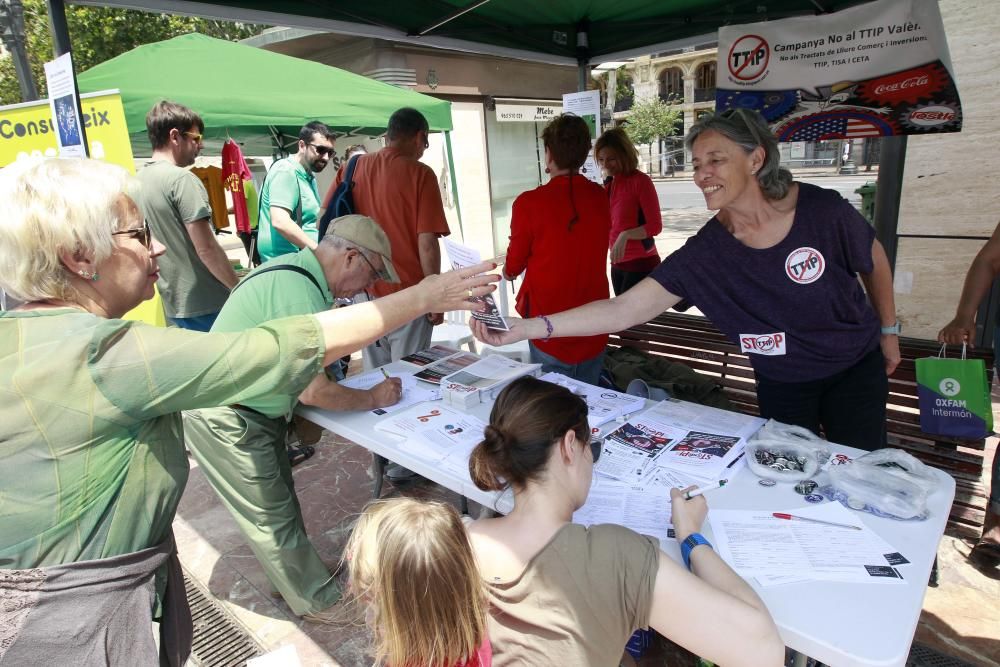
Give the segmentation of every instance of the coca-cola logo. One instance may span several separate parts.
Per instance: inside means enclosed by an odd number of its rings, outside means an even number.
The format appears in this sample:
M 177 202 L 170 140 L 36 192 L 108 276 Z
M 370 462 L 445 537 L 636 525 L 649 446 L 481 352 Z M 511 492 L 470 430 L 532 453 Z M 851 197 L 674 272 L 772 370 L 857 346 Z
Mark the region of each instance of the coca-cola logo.
M 874 93 L 878 95 L 882 95 L 912 88 L 919 87 L 926 87 L 929 81 L 929 77 L 925 75 L 920 76 L 915 76 L 902 81 L 877 85 L 874 89 Z
M 874 106 L 906 104 L 915 104 L 941 92 L 948 78 L 947 71 L 935 64 L 908 69 L 860 83 L 857 93 L 859 98 Z

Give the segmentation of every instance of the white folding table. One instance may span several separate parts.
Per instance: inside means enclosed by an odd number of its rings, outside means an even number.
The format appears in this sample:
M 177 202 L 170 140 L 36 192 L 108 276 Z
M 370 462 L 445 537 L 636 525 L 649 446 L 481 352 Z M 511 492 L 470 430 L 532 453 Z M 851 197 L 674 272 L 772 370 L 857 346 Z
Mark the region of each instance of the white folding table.
M 899 568 L 908 583 L 891 585 L 815 581 L 767 587 L 755 587 L 774 618 L 785 644 L 803 657 L 807 655 L 833 667 L 897 667 L 905 664 L 922 606 L 927 583 L 955 493 L 955 482 L 949 475 L 934 469 L 941 486 L 929 499 L 930 517 L 919 522 L 897 521 L 859 512 L 856 517 L 912 562 Z M 501 513 L 509 512 L 513 505 L 512 493 L 484 492 L 475 487 L 470 478 L 433 465 L 408 451 L 406 442 L 373 428 L 376 422 L 385 418 L 366 412 L 337 413 L 303 406 L 298 413 L 319 425 L 472 500 Z M 757 483 L 757 477 L 745 469 L 725 486 L 708 497 L 710 508 L 776 511 L 809 505 L 788 483 L 765 488 Z M 487 422 L 491 404 L 480 404 L 467 411 Z M 671 540 L 661 545 L 665 552 L 680 563 L 678 544 Z M 391 371 L 412 371 L 410 365 L 393 363 L 385 367 Z M 864 451 L 838 446 L 836 450 L 860 456 Z M 711 527 L 707 520 L 703 531 L 711 542 Z

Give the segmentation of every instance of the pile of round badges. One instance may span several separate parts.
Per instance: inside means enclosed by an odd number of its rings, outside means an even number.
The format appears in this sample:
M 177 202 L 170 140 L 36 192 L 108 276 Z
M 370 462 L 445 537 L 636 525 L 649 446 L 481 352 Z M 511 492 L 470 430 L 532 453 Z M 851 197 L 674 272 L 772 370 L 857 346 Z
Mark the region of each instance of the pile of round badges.
M 791 456 L 786 456 L 781 453 L 773 453 L 767 450 L 760 449 L 755 452 L 755 457 L 758 464 L 780 471 L 794 471 L 799 472 L 803 471 L 807 460 L 804 456 L 793 457 Z
M 779 472 L 790 471 L 803 472 L 807 459 L 802 456 L 795 457 L 778 452 L 772 452 L 765 450 L 758 450 L 755 454 L 755 458 L 758 464 L 771 468 Z M 825 498 L 816 492 L 818 485 L 814 480 L 807 479 L 797 482 L 794 488 L 796 492 L 804 496 L 808 502 L 820 502 Z M 776 485 L 776 480 L 768 478 L 762 478 L 757 481 L 761 486 L 772 487 Z

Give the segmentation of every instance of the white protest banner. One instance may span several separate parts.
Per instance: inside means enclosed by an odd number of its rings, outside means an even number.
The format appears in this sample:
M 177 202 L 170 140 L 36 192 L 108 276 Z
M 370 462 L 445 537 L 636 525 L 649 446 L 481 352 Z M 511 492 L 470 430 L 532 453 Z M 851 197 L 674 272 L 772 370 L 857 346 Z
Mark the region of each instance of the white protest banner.
M 780 141 L 808 141 L 961 131 L 961 107 L 937 0 L 881 0 L 829 14 L 726 27 L 719 29 L 717 111 L 743 107 L 761 112 Z

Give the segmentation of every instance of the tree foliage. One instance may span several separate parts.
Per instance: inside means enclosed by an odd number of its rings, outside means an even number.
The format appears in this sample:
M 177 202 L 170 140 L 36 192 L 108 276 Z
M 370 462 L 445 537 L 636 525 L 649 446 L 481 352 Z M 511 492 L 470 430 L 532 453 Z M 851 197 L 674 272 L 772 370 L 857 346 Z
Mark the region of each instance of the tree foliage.
M 634 97 L 633 80 L 632 74 L 623 65 L 617 69 L 616 75 L 617 79 L 615 101 L 620 101 L 626 99 L 631 99 Z
M 648 144 L 660 137 L 672 136 L 677 130 L 676 125 L 681 116 L 681 110 L 667 106 L 657 97 L 637 103 L 631 109 L 625 124 L 625 130 L 634 144 Z
M 175 15 L 150 13 L 124 9 L 67 5 L 66 14 L 75 70 L 80 72 L 141 45 L 160 41 L 193 32 L 231 41 L 243 39 L 259 33 L 264 26 Z M 44 99 L 46 92 L 43 63 L 53 58 L 53 49 L 45 0 L 23 0 L 26 44 L 33 77 L 40 96 Z M 22 101 L 13 61 L 8 53 L 0 57 L 0 104 L 8 104 Z

